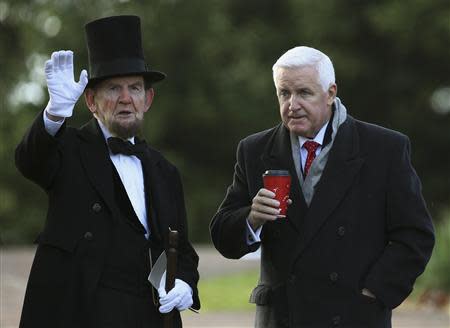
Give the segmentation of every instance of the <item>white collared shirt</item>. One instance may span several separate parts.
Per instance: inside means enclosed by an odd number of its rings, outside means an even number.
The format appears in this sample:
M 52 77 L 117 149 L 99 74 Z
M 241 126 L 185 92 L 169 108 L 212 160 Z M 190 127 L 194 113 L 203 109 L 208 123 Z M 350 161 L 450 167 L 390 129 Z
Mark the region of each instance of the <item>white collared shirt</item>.
M 150 231 L 147 222 L 147 217 L 145 193 L 144 180 L 141 161 L 135 156 L 129 156 L 121 154 L 112 154 L 110 150 L 109 155 L 118 173 L 134 210 L 139 220 L 146 230 L 145 236 L 148 240 Z M 45 129 L 50 135 L 55 136 L 58 131 L 64 122 L 64 120 L 57 122 L 50 120 L 44 112 L 43 116 Z M 97 119 L 106 141 L 110 136 L 112 136 L 106 127 Z M 134 144 L 134 137 L 127 140 Z
M 141 161 L 136 156 L 132 155 L 131 156 L 120 154 L 113 154 L 109 150 L 109 155 L 118 173 L 135 212 L 139 220 L 147 232 L 145 236 L 148 240 L 149 234 L 149 228 L 147 222 L 147 216 L 145 194 L 145 190 L 143 173 Z M 105 140 L 112 136 L 106 127 L 98 120 L 97 120 L 105 138 Z M 127 140 L 134 144 L 135 142 L 134 137 Z

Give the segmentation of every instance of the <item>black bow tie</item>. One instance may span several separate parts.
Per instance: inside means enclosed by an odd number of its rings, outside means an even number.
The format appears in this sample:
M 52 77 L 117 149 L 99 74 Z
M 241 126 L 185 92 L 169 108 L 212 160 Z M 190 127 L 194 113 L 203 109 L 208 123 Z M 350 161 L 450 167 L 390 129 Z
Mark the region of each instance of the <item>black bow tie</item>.
M 130 156 L 133 155 L 139 157 L 141 160 L 141 157 L 145 152 L 146 147 L 144 142 L 138 142 L 135 144 L 133 144 L 129 141 L 124 140 L 120 138 L 115 137 L 111 137 L 106 140 L 110 149 L 113 154 L 121 154 Z

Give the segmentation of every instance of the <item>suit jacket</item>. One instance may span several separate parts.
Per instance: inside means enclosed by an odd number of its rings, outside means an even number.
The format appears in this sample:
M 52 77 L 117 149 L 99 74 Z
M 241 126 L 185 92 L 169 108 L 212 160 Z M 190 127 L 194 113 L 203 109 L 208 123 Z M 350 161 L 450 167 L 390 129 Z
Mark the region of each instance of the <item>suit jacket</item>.
M 434 242 L 433 226 L 421 193 L 421 184 L 410 162 L 410 144 L 407 137 L 397 132 L 356 120 L 349 116 L 339 128 L 327 162 L 309 208 L 304 200 L 293 161 L 288 130 L 281 124 L 276 127 L 247 137 L 239 143 L 234 176 L 225 198 L 211 223 L 211 235 L 215 246 L 225 257 L 237 259 L 261 246 L 261 267 L 260 280 L 251 297 L 251 301 L 257 304 L 256 327 L 328 327 L 332 326 L 353 327 L 391 327 L 391 309 L 400 304 L 411 291 L 415 280 L 423 271 L 431 253 Z M 263 226 L 260 244 L 247 245 L 245 232 L 252 199 L 263 185 L 262 174 L 267 169 L 287 169 L 293 178 L 290 198 L 294 201 L 287 211 L 287 218 L 267 223 Z M 377 296 L 376 300 L 360 294 L 365 287 Z
M 24 176 L 41 186 L 48 195 L 48 212 L 44 228 L 37 240 L 38 246 L 29 277 L 20 327 L 86 327 L 93 296 L 100 277 L 111 238 L 114 221 L 119 219 L 119 210 L 114 200 L 113 187 L 113 164 L 109 157 L 108 149 L 103 135 L 94 119 L 79 129 L 63 126 L 54 138 L 45 131 L 41 112 L 16 149 L 16 166 Z M 169 228 L 180 231 L 177 276 L 193 288 L 194 308 L 199 308 L 200 304 L 196 287 L 199 277 L 197 269 L 198 257 L 188 239 L 187 223 L 182 185 L 177 169 L 158 152 L 149 147 L 146 154 L 150 168 L 143 172 L 148 175 L 146 180 L 151 181 L 150 189 L 145 192 L 150 193 L 154 215 L 151 224 L 151 238 L 159 241 L 160 252 L 168 247 L 167 232 Z

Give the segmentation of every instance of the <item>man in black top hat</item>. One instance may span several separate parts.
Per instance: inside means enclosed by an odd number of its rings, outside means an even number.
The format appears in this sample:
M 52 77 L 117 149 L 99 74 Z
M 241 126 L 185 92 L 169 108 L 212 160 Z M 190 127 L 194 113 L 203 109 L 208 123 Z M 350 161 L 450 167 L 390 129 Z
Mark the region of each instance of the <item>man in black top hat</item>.
M 50 99 L 45 110 L 38 115 L 16 150 L 16 165 L 23 175 L 42 187 L 49 196 L 49 207 L 45 226 L 36 241 L 38 245 L 27 286 L 20 327 L 97 327 L 162 327 L 162 314 L 175 310 L 175 325 L 181 327 L 180 311 L 190 308 L 199 309 L 200 305 L 197 292 L 198 272 L 198 256 L 189 241 L 182 185 L 177 169 L 158 152 L 137 137 L 145 114 L 150 107 L 154 96 L 152 84 L 165 78 L 165 74 L 149 69 L 144 59 L 141 42 L 140 21 L 137 16 L 117 16 L 100 19 L 87 24 L 86 29 L 90 74 L 89 80 L 84 69 L 78 83 L 73 80 L 73 53 L 69 51 L 54 52 L 45 66 L 45 70 Z M 180 232 L 175 287 L 166 294 L 163 283 L 156 291 L 147 280 L 152 264 L 168 246 L 167 234 L 169 228 Z M 65 119 L 71 116 L 75 103 L 84 91 L 87 106 L 95 117 L 79 129 L 68 127 Z

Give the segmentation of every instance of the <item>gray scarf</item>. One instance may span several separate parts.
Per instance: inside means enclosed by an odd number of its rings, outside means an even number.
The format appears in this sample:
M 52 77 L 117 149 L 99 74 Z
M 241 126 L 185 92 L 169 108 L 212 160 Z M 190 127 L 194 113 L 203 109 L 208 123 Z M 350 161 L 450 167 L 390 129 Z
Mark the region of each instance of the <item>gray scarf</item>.
M 324 147 L 322 149 L 320 153 L 314 160 L 305 179 L 303 177 L 300 160 L 300 150 L 299 137 L 290 132 L 290 135 L 292 154 L 297 174 L 304 197 L 307 204 L 309 206 L 314 195 L 315 188 L 321 177 L 323 171 L 327 162 L 329 153 L 331 149 L 337 132 L 339 127 L 347 118 L 347 111 L 344 105 L 341 103 L 340 99 L 336 97 L 334 104 L 335 111 L 332 123 L 332 130 L 331 141 Z

